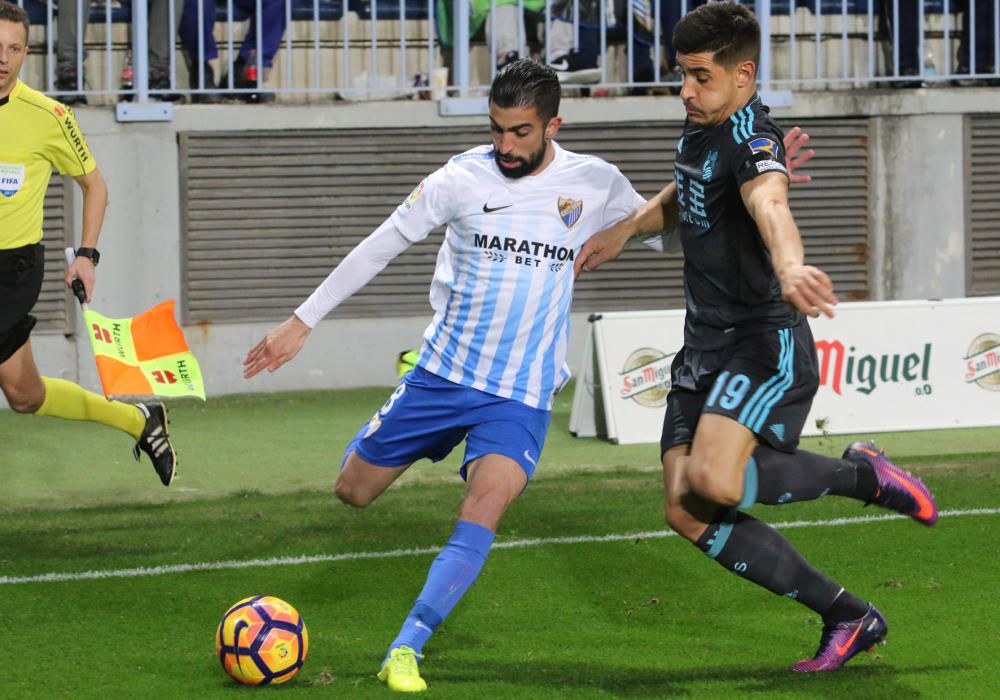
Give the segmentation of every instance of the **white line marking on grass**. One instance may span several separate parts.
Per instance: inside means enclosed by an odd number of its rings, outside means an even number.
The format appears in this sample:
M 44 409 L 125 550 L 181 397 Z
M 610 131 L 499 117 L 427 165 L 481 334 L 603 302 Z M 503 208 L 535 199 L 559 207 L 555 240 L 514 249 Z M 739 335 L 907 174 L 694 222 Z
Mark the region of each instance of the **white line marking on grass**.
M 439 553 L 441 546 L 323 555 L 309 555 L 246 560 L 234 560 L 111 570 L 97 570 L 81 572 L 51 573 L 29 576 L 0 576 L 0 585 L 72 581 L 149 576 L 193 572 L 226 570 L 374 559 L 385 559 Z M 557 544 L 619 542 L 640 539 L 655 539 L 676 536 L 673 531 L 654 531 L 594 536 L 578 536 L 522 539 L 495 543 L 493 549 L 512 549 Z M 804 520 L 773 523 L 773 528 L 784 529 L 849 525 L 910 519 L 906 516 L 895 514 L 885 514 L 811 521 Z M 975 508 L 975 509 L 939 511 L 939 517 L 952 517 L 1000 514 L 1000 508 Z

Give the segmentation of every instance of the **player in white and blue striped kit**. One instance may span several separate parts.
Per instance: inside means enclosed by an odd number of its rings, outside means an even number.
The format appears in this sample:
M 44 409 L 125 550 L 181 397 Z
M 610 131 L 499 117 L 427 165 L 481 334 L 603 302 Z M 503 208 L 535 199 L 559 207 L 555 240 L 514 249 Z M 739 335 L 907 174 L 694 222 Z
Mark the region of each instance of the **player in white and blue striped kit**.
M 501 517 L 531 478 L 542 450 L 555 391 L 569 378 L 565 367 L 575 255 L 587 238 L 626 216 L 644 201 L 617 168 L 601 159 L 565 151 L 553 140 L 561 126 L 559 81 L 552 70 L 528 59 L 511 63 L 497 74 L 490 91 L 490 120 L 493 144 L 459 154 L 423 181 L 375 232 L 357 246 L 287 321 L 273 330 L 246 355 L 244 374 L 249 378 L 265 368 L 273 371 L 298 354 L 309 332 L 324 316 L 368 282 L 397 255 L 441 224 L 448 224 L 429 295 L 436 315 L 425 333 L 418 363 L 349 445 L 336 485 L 338 498 L 361 508 L 371 503 L 411 464 L 420 458 L 442 459 L 463 440 L 466 444 L 462 472 L 468 487 L 452 537 L 431 566 L 425 585 L 388 652 L 378 677 L 396 691 L 420 691 L 427 687 L 417 668 L 424 644 L 477 577 L 485 561 Z

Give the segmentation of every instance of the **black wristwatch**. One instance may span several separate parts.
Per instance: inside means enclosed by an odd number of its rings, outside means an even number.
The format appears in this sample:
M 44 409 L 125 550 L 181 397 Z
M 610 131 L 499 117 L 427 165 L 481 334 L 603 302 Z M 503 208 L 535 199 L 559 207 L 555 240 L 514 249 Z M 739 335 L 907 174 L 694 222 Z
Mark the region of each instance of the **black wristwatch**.
M 85 257 L 90 259 L 94 266 L 98 265 L 100 258 L 100 253 L 96 248 L 88 247 L 80 247 L 75 252 L 76 257 Z

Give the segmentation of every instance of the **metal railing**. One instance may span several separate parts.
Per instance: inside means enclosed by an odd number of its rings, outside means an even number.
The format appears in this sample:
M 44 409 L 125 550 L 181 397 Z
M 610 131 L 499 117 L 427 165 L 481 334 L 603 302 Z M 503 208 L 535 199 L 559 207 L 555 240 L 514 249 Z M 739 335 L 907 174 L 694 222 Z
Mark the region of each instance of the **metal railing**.
M 679 76 L 673 69 L 671 32 L 679 17 L 704 0 L 625 0 L 575 0 L 289 0 L 91 0 L 16 0 L 32 16 L 31 53 L 23 78 L 52 95 L 73 102 L 84 96 L 93 102 L 242 99 L 248 101 L 287 101 L 379 99 L 482 95 L 507 53 L 532 54 L 553 63 L 569 50 L 586 64 L 588 82 L 571 83 L 594 92 L 661 91 L 679 88 Z M 886 85 L 927 86 L 950 82 L 1000 82 L 1000 0 L 742 0 L 756 10 L 763 34 L 759 81 L 763 89 L 845 89 Z M 75 33 L 59 23 L 76 23 Z

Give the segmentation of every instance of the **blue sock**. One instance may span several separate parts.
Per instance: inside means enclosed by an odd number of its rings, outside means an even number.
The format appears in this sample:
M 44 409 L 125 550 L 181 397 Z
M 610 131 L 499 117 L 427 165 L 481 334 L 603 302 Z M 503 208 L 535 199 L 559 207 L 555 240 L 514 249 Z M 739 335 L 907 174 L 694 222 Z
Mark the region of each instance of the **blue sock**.
M 390 646 L 389 651 L 403 645 L 411 647 L 418 655 L 422 654 L 423 645 L 452 610 L 477 577 L 485 562 L 496 533 L 480 525 L 468 521 L 458 520 L 450 540 L 431 565 L 426 582 L 413 607 L 403 624 L 399 634 Z

